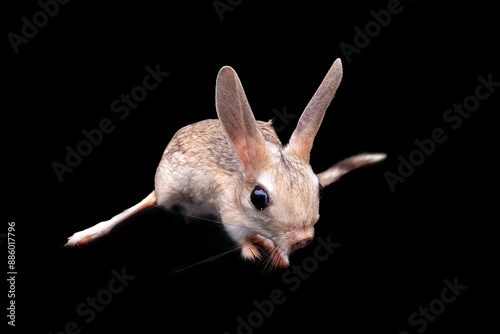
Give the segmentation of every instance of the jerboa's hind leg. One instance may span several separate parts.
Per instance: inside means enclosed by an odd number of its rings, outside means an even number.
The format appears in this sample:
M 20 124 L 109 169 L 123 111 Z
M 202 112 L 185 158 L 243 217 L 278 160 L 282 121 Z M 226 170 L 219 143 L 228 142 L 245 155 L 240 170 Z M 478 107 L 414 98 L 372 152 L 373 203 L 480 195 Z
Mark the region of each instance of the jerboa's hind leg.
M 112 218 L 109 220 L 101 222 L 93 226 L 82 231 L 78 232 L 71 236 L 65 246 L 70 247 L 78 245 L 83 245 L 89 243 L 89 242 L 107 234 L 114 227 L 136 213 L 148 207 L 156 205 L 157 201 L 155 191 L 153 191 L 145 198 L 142 201 Z

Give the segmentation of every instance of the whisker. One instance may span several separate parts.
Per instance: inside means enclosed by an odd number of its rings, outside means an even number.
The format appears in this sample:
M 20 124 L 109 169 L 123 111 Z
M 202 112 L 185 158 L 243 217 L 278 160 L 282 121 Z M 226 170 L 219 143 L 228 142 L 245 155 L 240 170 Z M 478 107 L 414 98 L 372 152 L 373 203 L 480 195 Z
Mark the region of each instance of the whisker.
M 259 228 L 243 226 L 238 225 L 219 221 L 200 216 L 195 216 L 172 210 L 162 206 L 156 206 L 166 211 L 179 214 L 186 217 L 203 220 L 210 222 L 216 223 L 218 224 L 230 226 L 238 228 L 260 231 L 271 232 L 268 230 L 263 228 Z
M 169 273 L 170 275 L 175 274 L 193 267 L 198 265 L 212 261 L 237 250 L 241 249 L 242 247 L 238 245 L 238 246 L 234 248 L 215 255 L 195 263 L 185 267 L 173 271 Z M 262 236 L 262 238 L 258 240 L 251 242 L 251 244 L 253 244 L 269 238 Z
M 241 248 L 239 245 L 238 247 L 228 250 L 210 257 L 190 265 L 171 272 L 168 274 L 175 274 L 201 264 L 209 262 L 228 254 L 235 251 L 240 249 Z
M 284 250 L 280 241 L 275 237 L 269 237 L 258 234 L 261 238 L 253 241 L 252 244 L 254 244 L 266 239 L 270 240 L 279 248 L 275 248 L 272 252 L 266 251 L 267 255 L 264 265 L 264 272 L 268 267 L 269 272 L 276 266 L 272 264 L 279 255 L 278 253 L 279 249 Z M 175 211 L 166 207 L 157 205 L 156 207 L 158 207 L 166 211 L 178 214 L 187 217 L 206 221 L 222 225 L 231 226 L 236 228 L 247 229 L 255 231 L 264 231 L 268 233 L 272 233 L 270 231 L 264 228 L 258 228 L 243 226 L 238 225 L 219 221 L 204 217 L 187 214 L 181 211 Z M 196 266 L 202 264 L 215 260 L 219 258 L 242 248 L 239 245 L 234 248 L 215 255 L 195 263 L 171 272 L 169 273 L 170 275 L 181 272 Z
M 267 268 L 269 273 L 270 272 L 277 267 L 274 263 L 281 255 L 280 253 L 282 252 L 286 254 L 287 253 L 286 249 L 283 245 L 282 241 L 276 239 L 275 243 L 275 247 L 273 250 L 269 251 L 266 252 L 268 256 L 267 256 L 263 270 L 264 272 Z
M 265 260 L 263 271 L 266 271 L 267 268 L 267 272 L 270 273 L 272 265 L 271 264 L 271 256 L 268 255 L 266 258 L 266 262 Z M 268 267 L 269 265 L 269 269 Z
M 274 248 L 272 251 L 267 251 L 267 256 L 265 264 L 263 271 L 267 270 L 269 274 L 272 270 L 274 266 L 273 264 L 276 251 Z

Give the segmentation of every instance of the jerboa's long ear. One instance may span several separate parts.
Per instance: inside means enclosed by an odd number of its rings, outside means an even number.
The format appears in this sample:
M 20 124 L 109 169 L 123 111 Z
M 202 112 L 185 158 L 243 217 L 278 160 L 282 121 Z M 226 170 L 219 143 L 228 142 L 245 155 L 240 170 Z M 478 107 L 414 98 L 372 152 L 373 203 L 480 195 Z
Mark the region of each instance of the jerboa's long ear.
M 365 166 L 369 164 L 375 163 L 385 159 L 387 154 L 383 153 L 364 153 L 366 154 L 361 154 L 347 158 L 335 164 L 331 167 L 325 171 L 317 175 L 321 185 L 324 187 L 338 180 L 342 176 L 347 173 L 358 168 Z
M 337 58 L 326 75 L 321 84 L 306 107 L 299 120 L 297 126 L 290 139 L 287 149 L 304 161 L 309 163 L 309 158 L 314 139 L 322 122 L 325 112 L 333 98 L 342 78 L 342 66 L 340 58 Z
M 216 110 L 227 138 L 231 144 L 246 170 L 263 165 L 267 157 L 266 145 L 263 137 L 258 128 L 241 83 L 235 71 L 230 66 L 223 66 L 218 74 L 216 85 Z

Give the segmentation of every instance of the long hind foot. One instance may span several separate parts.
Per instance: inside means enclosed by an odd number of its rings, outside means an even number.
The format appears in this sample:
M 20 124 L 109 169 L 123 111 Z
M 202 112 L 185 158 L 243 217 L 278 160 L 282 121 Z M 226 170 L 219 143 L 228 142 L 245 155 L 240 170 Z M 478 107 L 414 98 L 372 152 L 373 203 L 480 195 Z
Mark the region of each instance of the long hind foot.
M 86 229 L 82 231 L 77 232 L 72 236 L 68 238 L 68 242 L 63 246 L 68 247 L 81 246 L 87 244 L 93 240 L 103 236 L 107 234 L 115 224 L 111 221 L 114 219 L 102 222 L 96 225 Z
M 125 220 L 134 214 L 143 209 L 157 204 L 157 200 L 156 198 L 155 191 L 153 191 L 145 198 L 137 204 L 110 219 L 110 220 L 99 223 L 93 226 L 82 231 L 78 232 L 71 236 L 65 246 L 69 247 L 85 245 L 91 241 L 107 234 L 111 231 L 112 228 Z

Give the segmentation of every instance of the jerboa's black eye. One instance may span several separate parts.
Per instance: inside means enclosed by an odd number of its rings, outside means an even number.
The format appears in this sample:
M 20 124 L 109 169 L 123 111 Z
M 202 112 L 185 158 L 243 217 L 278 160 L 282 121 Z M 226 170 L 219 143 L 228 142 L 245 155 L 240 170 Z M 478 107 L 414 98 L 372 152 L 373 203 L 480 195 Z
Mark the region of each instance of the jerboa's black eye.
M 257 186 L 258 187 L 255 187 L 251 194 L 251 201 L 254 206 L 259 210 L 261 210 L 265 208 L 269 203 L 269 199 L 268 195 L 262 188 Z
M 324 191 L 324 187 L 320 184 L 319 185 L 319 198 L 321 199 L 323 195 Z

